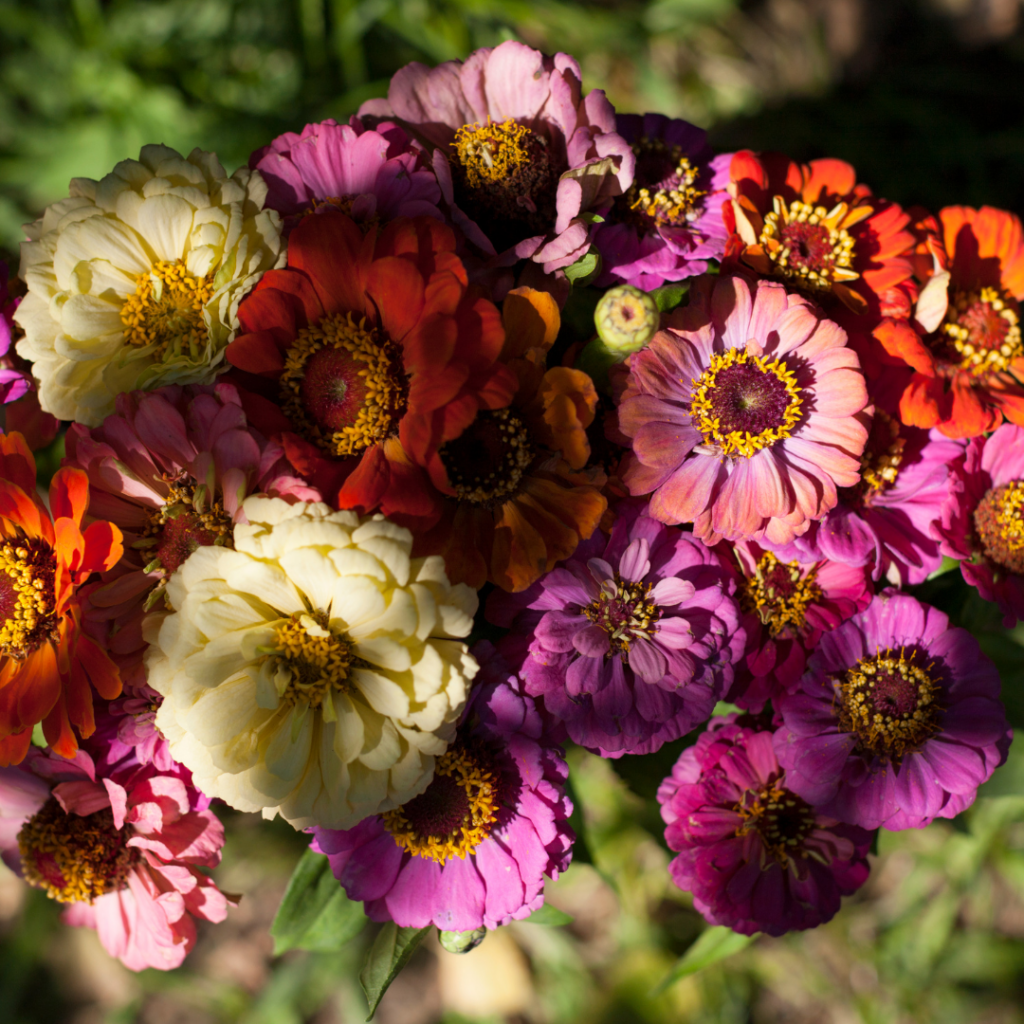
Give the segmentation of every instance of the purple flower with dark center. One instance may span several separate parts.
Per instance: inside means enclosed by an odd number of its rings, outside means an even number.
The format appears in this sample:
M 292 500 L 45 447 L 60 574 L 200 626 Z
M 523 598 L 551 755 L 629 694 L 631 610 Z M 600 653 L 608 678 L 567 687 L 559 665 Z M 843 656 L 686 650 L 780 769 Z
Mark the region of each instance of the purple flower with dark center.
M 863 828 L 836 823 L 791 791 L 773 752 L 772 732 L 758 730 L 759 721 L 749 716 L 730 715 L 715 719 L 695 745 L 685 750 L 658 792 L 669 847 L 680 853 L 668 866 L 675 884 L 693 894 L 695 908 L 713 925 L 723 925 L 746 935 L 763 932 L 773 936 L 817 926 L 831 919 L 840 908 L 841 897 L 855 892 L 869 876 L 866 856 L 873 836 Z
M 541 717 L 532 699 L 523 693 L 521 683 L 489 644 L 481 642 L 473 652 L 482 665 L 465 717 L 452 744 L 436 759 L 434 778 L 423 793 L 398 808 L 366 819 L 350 830 L 314 829 L 313 849 L 328 855 L 333 872 L 352 900 L 363 901 L 366 915 L 376 921 L 393 921 L 401 927 L 424 927 L 432 923 L 442 930 L 463 931 L 497 927 L 527 916 L 543 904 L 544 877 L 555 878 L 569 866 L 574 835 L 567 822 L 573 806 L 563 792 L 568 772 L 561 751 L 544 736 Z
M 743 655 L 745 636 L 734 598 L 735 584 L 712 551 L 692 535 L 659 523 L 637 502 L 623 502 L 610 538 L 596 534 L 570 558 L 521 594 L 493 593 L 486 608 L 489 621 L 514 628 L 501 649 L 524 654 L 521 672 L 529 694 L 543 698 L 545 712 L 563 724 L 571 740 L 606 757 L 653 752 L 706 720 L 732 679 L 734 663 Z
M 907 595 L 888 590 L 876 597 L 868 608 L 822 638 L 797 689 L 777 703 L 784 725 L 776 735 L 776 753 L 787 774 L 788 786 L 824 814 L 871 829 L 881 826 L 891 830 L 922 827 L 937 817 L 951 818 L 973 804 L 978 788 L 1005 759 L 1011 738 L 1000 699 L 999 673 L 967 630 L 950 627 L 947 616 Z
M 710 259 L 721 260 L 728 234 L 722 218 L 732 154 L 714 155 L 706 140 L 706 132 L 684 121 L 650 113 L 643 115 L 617 114 L 616 131 L 629 143 L 637 160 L 633 183 L 624 194 L 616 197 L 594 236 L 594 244 L 602 256 L 604 270 L 598 285 L 625 283 L 647 290 L 706 271 Z

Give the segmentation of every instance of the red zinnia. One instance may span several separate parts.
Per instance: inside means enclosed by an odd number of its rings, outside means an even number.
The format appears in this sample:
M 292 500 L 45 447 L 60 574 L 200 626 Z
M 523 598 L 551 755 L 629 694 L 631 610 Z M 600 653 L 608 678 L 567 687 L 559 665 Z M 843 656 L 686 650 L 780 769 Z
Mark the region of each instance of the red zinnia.
M 35 461 L 21 434 L 0 435 L 0 765 L 19 763 L 26 755 L 34 726 L 41 721 L 46 740 L 60 756 L 71 758 L 79 747 L 73 725 L 84 738 L 94 731 L 92 687 L 105 699 L 116 698 L 122 688 L 117 668 L 103 650 L 80 630 L 79 589 L 94 572 L 110 569 L 123 554 L 121 530 L 102 520 L 82 530 L 81 523 L 89 502 L 88 476 L 79 469 L 61 468 L 50 483 L 49 513 L 37 495 Z
M 239 308 L 240 334 L 228 348 L 227 361 L 250 375 L 247 382 L 280 404 L 284 416 L 269 403 L 258 412 L 250 405 L 252 420 L 268 434 L 279 433 L 291 463 L 340 507 L 367 513 L 377 508 L 402 523 L 430 524 L 440 513 L 439 498 L 429 485 L 427 472 L 439 472 L 438 448 L 464 431 L 479 411 L 507 405 L 515 389 L 515 376 L 497 361 L 505 338 L 497 308 L 470 287 L 450 229 L 431 218 L 402 219 L 363 231 L 345 214 L 329 212 L 303 220 L 290 235 L 287 268 L 268 272 Z

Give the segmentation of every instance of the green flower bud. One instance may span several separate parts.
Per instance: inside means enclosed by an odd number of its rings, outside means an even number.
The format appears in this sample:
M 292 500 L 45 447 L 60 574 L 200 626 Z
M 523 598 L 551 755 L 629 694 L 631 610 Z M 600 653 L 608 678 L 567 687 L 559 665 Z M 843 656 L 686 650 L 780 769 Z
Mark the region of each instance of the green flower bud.
M 595 311 L 595 323 L 598 335 L 610 352 L 621 353 L 618 361 L 644 347 L 659 329 L 660 315 L 656 301 L 652 296 L 630 285 L 621 285 L 608 290 L 599 302 Z
M 482 943 L 487 933 L 487 928 L 483 926 L 475 930 L 462 932 L 452 931 L 439 931 L 439 941 L 444 949 L 452 953 L 462 954 L 470 952 Z

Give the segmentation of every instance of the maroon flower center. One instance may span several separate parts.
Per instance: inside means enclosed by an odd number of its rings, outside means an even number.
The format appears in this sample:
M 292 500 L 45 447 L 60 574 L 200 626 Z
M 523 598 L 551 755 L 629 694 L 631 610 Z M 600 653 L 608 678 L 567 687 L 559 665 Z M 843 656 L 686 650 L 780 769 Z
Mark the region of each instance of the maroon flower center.
M 177 570 L 198 547 L 214 545 L 233 547 L 232 521 L 219 500 L 210 501 L 206 487 L 182 481 L 171 485 L 164 506 L 151 513 L 146 536 L 139 543 L 140 547 L 150 550 L 152 557 L 146 568 L 148 572 L 161 571 L 168 575 Z
M 951 295 L 945 320 L 939 330 L 938 340 L 940 352 L 946 359 L 974 375 L 1006 371 L 1014 360 L 1024 356 L 1024 345 L 1019 324 L 1019 308 L 1016 302 L 1000 289 L 984 287 L 977 291 L 955 292 Z
M 900 436 L 900 423 L 878 408 L 874 414 L 867 443 L 861 461 L 861 481 L 853 487 L 840 489 L 841 499 L 855 505 L 871 506 L 876 498 L 890 488 L 896 481 L 904 456 L 906 439 Z
M 804 842 L 816 826 L 816 816 L 812 807 L 800 797 L 784 788 L 777 781 L 767 785 L 759 791 L 747 790 L 734 808 L 743 820 L 735 835 L 740 836 L 756 831 L 770 856 L 785 868 L 790 858 L 802 855 Z
M 795 634 L 804 627 L 807 609 L 822 597 L 822 591 L 816 580 L 817 565 L 802 566 L 797 562 L 781 563 L 773 553 L 765 552 L 749 577 L 745 579 L 740 591 L 740 603 L 745 612 L 756 612 L 773 637 Z
M 487 507 L 499 505 L 513 497 L 520 491 L 522 479 L 536 454 L 529 432 L 521 420 L 508 409 L 481 411 L 473 423 L 458 438 L 443 445 L 439 453 L 448 475 L 450 485 L 459 499 Z
M 634 181 L 626 193 L 616 199 L 611 214 L 612 221 L 632 223 L 641 231 L 647 231 L 657 226 L 677 227 L 687 225 L 699 217 L 703 208 L 702 199 L 708 193 L 695 187 L 700 175 L 700 169 L 693 166 L 680 146 L 668 146 L 662 139 L 651 139 L 645 136 L 632 145 L 636 160 Z
M 649 583 L 623 581 L 617 573 L 614 579 L 603 581 L 600 596 L 581 610 L 587 619 L 604 630 L 609 636 L 610 646 L 607 656 L 628 652 L 630 643 L 637 639 L 651 640 L 662 611 L 649 597 L 653 584 Z
M 992 489 L 986 492 L 973 514 L 974 524 L 985 554 L 989 559 L 1011 573 L 1024 575 L 1024 480 L 1017 480 Z
M 0 544 L 0 654 L 17 659 L 25 658 L 47 640 L 56 636 L 55 591 L 56 558 L 51 546 L 40 538 L 28 538 L 20 530 Z
M 820 274 L 830 268 L 832 253 L 832 246 L 829 230 L 820 224 L 792 223 L 785 226 L 780 233 L 781 243 L 789 249 L 789 265 L 798 270 L 816 271 Z
M 139 851 L 126 845 L 131 831 L 116 829 L 111 809 L 107 808 L 85 816 L 65 812 L 56 798 L 50 797 L 39 811 L 23 825 L 17 837 L 24 876 L 29 883 L 46 891 L 50 897 L 61 902 L 91 902 L 99 896 L 122 888 L 129 872 L 139 859 Z
M 916 664 L 917 651 L 911 651 L 908 658 L 903 648 L 898 653 L 887 649 L 874 657 L 860 659 L 855 667 L 846 671 L 838 682 L 837 699 L 838 724 L 841 731 L 856 733 L 860 750 L 899 763 L 906 752 L 918 749 L 925 740 L 939 729 L 938 715 L 942 709 L 937 702 L 940 692 L 938 681 L 929 672 L 932 667 Z

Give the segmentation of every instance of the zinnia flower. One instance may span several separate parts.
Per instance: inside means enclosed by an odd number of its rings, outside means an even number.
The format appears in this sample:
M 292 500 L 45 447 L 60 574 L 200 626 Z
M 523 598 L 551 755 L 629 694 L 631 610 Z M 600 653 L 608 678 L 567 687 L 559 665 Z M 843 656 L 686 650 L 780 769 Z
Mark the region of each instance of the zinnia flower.
M 738 573 L 737 600 L 743 614 L 742 625 L 746 635 L 746 657 L 737 665 L 735 682 L 726 699 L 745 708 L 760 712 L 766 700 L 773 699 L 793 688 L 804 672 L 808 653 L 816 648 L 824 632 L 834 628 L 870 603 L 872 592 L 866 568 L 806 556 L 793 559 L 745 540 L 730 544 L 723 542 L 716 549 L 723 561 Z
M 62 917 L 66 924 L 95 928 L 105 950 L 132 970 L 177 968 L 196 942 L 195 917 L 217 923 L 225 919 L 230 899 L 202 869 L 218 865 L 224 840 L 223 827 L 194 788 L 178 777 L 135 766 L 110 773 L 99 773 L 90 757 L 82 750 L 72 762 L 35 752 L 22 769 L 0 769 L 0 841 L 6 862 L 51 898 L 68 905 Z
M 745 636 L 733 595 L 735 586 L 712 552 L 693 536 L 655 521 L 633 502 L 619 505 L 610 538 L 598 534 L 522 595 L 493 594 L 486 609 L 489 620 L 514 629 L 502 650 L 527 647 L 520 671 L 528 693 L 543 700 L 545 712 L 564 725 L 571 740 L 606 757 L 653 752 L 707 720 L 733 678 L 733 665 L 743 656 Z
M 237 304 L 266 270 L 284 261 L 278 214 L 262 209 L 267 187 L 258 173 L 242 168 L 229 178 L 214 155 L 195 149 L 187 159 L 163 145 L 144 146 L 139 161 L 125 160 L 102 180 L 72 179 L 70 197 L 47 208 L 42 218 L 26 228 L 31 241 L 23 242 L 21 272 L 29 291 L 14 317 L 27 335 L 17 345 L 19 354 L 33 361 L 43 409 L 58 418 L 95 426 L 113 411 L 116 394 L 164 384 L 211 383 L 238 326 Z
M 738 275 L 701 280 L 691 292 L 691 300 L 644 349 L 628 358 L 629 373 L 618 409 L 618 429 L 632 441 L 633 457 L 623 475 L 632 495 L 652 493 L 650 513 L 665 523 L 694 522 L 694 532 L 705 541 L 766 538 L 772 544 L 786 544 L 837 503 L 837 488 L 855 486 L 867 434 L 865 410 L 868 399 L 857 356 L 847 345 L 846 333 L 803 298 L 786 292 L 782 284 L 761 281 L 754 285 Z
M 340 209 L 361 224 L 424 215 L 442 219 L 437 205 L 442 196 L 433 172 L 423 166 L 423 150 L 396 125 L 383 121 L 370 130 L 355 116 L 344 126 L 331 119 L 305 126 L 301 134 L 286 132 L 252 154 L 248 165 L 261 173 L 268 185 L 267 207 L 278 211 L 292 227 L 304 214 L 327 209 Z
M 999 700 L 999 673 L 967 630 L 950 627 L 947 615 L 904 594 L 889 591 L 877 596 L 869 607 L 823 637 L 798 688 L 775 705 L 785 724 L 776 736 L 775 750 L 787 774 L 787 786 L 824 814 L 871 829 L 881 826 L 891 830 L 922 827 L 937 817 L 952 818 L 972 804 L 978 788 L 1005 759 L 1010 741 L 1004 710 Z
M 497 309 L 468 285 L 465 269 L 454 253 L 455 239 L 450 229 L 427 217 L 393 222 L 381 231 L 369 226 L 366 236 L 354 221 L 340 212 L 306 218 L 289 236 L 288 268 L 268 273 L 240 309 L 242 332 L 229 348 L 228 359 L 282 406 L 284 416 L 269 408 L 265 430 L 280 434 L 291 461 L 302 474 L 318 482 L 331 503 L 365 513 L 378 509 L 418 525 L 435 522 L 441 509 L 423 467 L 437 471 L 438 449 L 472 423 L 478 409 L 506 405 L 515 390 L 515 377 L 497 362 L 504 341 Z
M 34 388 L 31 374 L 16 363 L 12 348 L 15 337 L 14 314 L 22 299 L 10 295 L 7 263 L 0 259 L 0 404 L 11 403 L 21 398 Z
M 22 436 L 16 434 L 0 435 L 0 765 L 19 763 L 27 752 L 34 724 L 42 722 L 45 738 L 61 756 L 72 757 L 79 748 L 75 730 L 84 738 L 95 729 L 92 689 L 107 700 L 116 697 L 122 688 L 117 669 L 105 651 L 81 630 L 81 588 L 94 572 L 108 570 L 122 555 L 122 534 L 116 526 L 101 520 L 81 529 L 88 502 L 88 477 L 78 469 L 61 468 L 50 481 L 49 512 L 36 491 L 35 461 Z
M 732 154 L 713 155 L 704 131 L 684 121 L 651 113 L 643 115 L 617 114 L 617 131 L 631 145 L 636 161 L 634 181 L 625 193 L 617 197 L 594 233 L 594 245 L 602 257 L 603 271 L 598 283 L 605 286 L 621 281 L 648 291 L 706 271 L 710 259 L 721 260 L 728 234 L 722 218 L 722 204 L 729 199 L 726 191 Z
M 442 930 L 463 931 L 497 927 L 527 916 L 543 904 L 544 877 L 555 879 L 568 867 L 575 837 L 567 823 L 573 805 L 563 793 L 568 772 L 560 750 L 544 737 L 541 715 L 519 682 L 487 644 L 473 649 L 482 662 L 482 673 L 454 742 L 437 761 L 434 778 L 423 793 L 394 810 L 368 818 L 347 832 L 316 828 L 313 849 L 328 855 L 333 872 L 352 900 L 362 900 L 369 919 L 420 928 L 433 924 Z
M 422 790 L 451 738 L 477 666 L 464 645 L 453 640 L 469 634 L 477 605 L 476 594 L 465 586 L 449 586 L 440 558 L 410 559 L 412 534 L 378 516 L 366 519 L 319 504 L 289 504 L 281 499 L 250 497 L 242 505 L 249 524 L 234 527 L 234 550 L 219 546 L 199 547 L 171 578 L 165 591 L 172 613 L 147 622 L 149 685 L 165 697 L 155 719 L 176 760 L 190 769 L 203 792 L 241 810 L 278 813 L 296 827 L 350 827 L 367 815 L 396 807 Z
M 842 314 L 839 306 L 876 321 L 879 316 L 908 316 L 916 289 L 912 280 L 914 236 L 906 229 L 911 218 L 897 205 L 874 196 L 866 185 L 857 183 L 854 167 L 839 160 L 823 159 L 801 166 L 778 154 L 761 154 L 744 151 L 734 154 L 730 167 L 732 202 L 726 208 L 726 224 L 734 233 L 728 252 L 762 276 L 776 278 L 813 296 L 837 320 Z
M 1024 342 L 1021 334 L 1019 301 L 1024 298 L 1024 231 L 1017 216 L 994 208 L 947 207 L 920 225 L 928 257 L 925 283 L 912 321 L 884 321 L 874 332 L 888 353 L 901 359 L 912 371 L 900 403 L 901 418 L 909 425 L 925 428 L 937 427 L 948 437 L 973 437 L 994 429 L 1005 419 L 1024 427 Z
M 952 466 L 950 486 L 934 529 L 942 540 L 942 553 L 960 560 L 961 574 L 985 600 L 996 602 L 1003 613 L 1007 629 L 1024 618 L 1024 429 L 1012 424 L 1003 424 L 988 439 L 976 438 L 969 442 L 965 452 Z
M 658 793 L 669 847 L 679 853 L 668 868 L 677 886 L 693 894 L 694 906 L 710 924 L 726 926 L 749 936 L 761 931 L 774 936 L 815 927 L 830 920 L 839 910 L 842 896 L 850 895 L 866 881 L 869 873 L 867 854 L 873 837 L 865 829 L 835 822 L 793 792 L 772 751 L 772 732 L 759 730 L 750 716 L 730 715 L 716 718 L 693 746 L 684 751 Z
M 591 242 L 587 214 L 628 190 L 633 178 L 634 157 L 630 146 L 616 131 L 614 110 L 600 89 L 582 95 L 580 65 L 562 52 L 552 58 L 511 39 L 492 49 L 475 50 L 464 63 L 452 60 L 433 69 L 411 62 L 392 77 L 387 100 L 371 100 L 360 107 L 360 115 L 393 117 L 435 146 L 433 167 L 455 225 L 484 253 L 510 260 L 525 258 L 541 264 L 545 274 L 569 265 L 586 253 Z
M 520 382 L 512 403 L 492 411 L 481 411 L 461 435 L 441 448 L 431 476 L 437 491 L 444 497 L 441 519 L 432 529 L 415 537 L 417 554 L 443 554 L 449 578 L 479 588 L 487 580 L 508 591 L 521 591 L 574 552 L 580 541 L 593 535 L 608 505 L 600 490 L 606 479 L 599 467 L 588 467 L 591 451 L 587 431 L 594 419 L 598 398 L 592 379 L 582 371 L 560 366 L 545 369 L 547 354 L 559 332 L 560 314 L 550 293 L 519 287 L 505 297 L 502 313 L 506 339 L 501 358 Z

